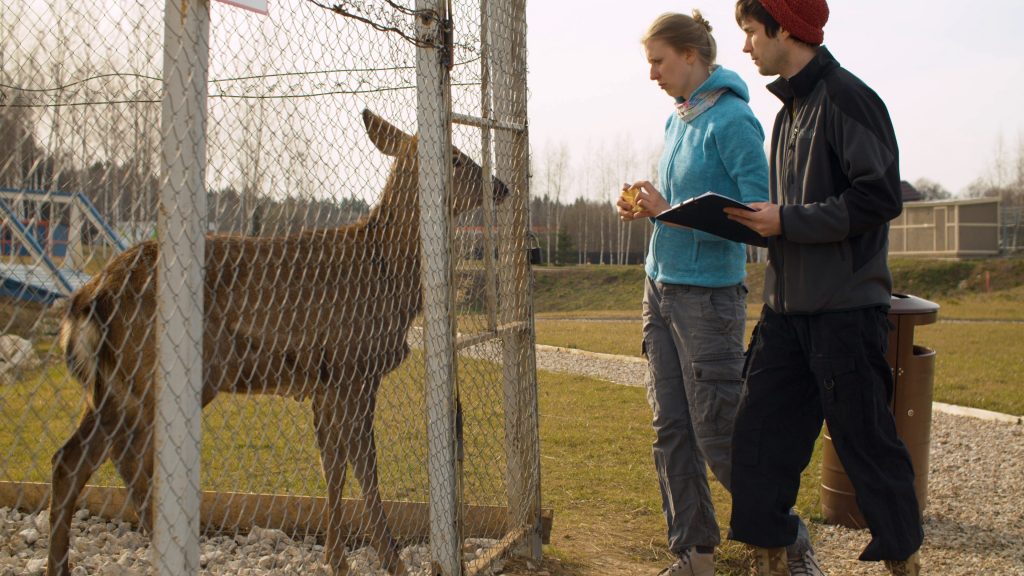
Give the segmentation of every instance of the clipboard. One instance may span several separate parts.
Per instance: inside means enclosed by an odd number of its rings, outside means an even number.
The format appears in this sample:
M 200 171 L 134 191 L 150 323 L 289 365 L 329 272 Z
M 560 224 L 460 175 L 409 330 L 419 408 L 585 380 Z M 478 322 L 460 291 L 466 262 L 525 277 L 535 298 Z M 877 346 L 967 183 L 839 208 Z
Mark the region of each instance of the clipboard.
M 733 241 L 763 247 L 768 245 L 767 239 L 745 225 L 729 219 L 723 209 L 729 207 L 752 211 L 756 211 L 746 204 L 714 192 L 708 191 L 703 194 L 686 200 L 656 215 L 656 220 L 696 229 Z

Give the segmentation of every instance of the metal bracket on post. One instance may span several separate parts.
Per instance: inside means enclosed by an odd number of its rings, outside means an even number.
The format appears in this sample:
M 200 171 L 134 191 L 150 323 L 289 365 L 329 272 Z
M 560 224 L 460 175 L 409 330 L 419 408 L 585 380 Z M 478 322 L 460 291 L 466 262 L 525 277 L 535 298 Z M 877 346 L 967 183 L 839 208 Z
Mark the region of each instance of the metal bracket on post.
M 454 23 L 450 16 L 440 20 L 439 37 L 441 44 L 438 48 L 439 49 L 441 65 L 450 73 L 454 66 L 454 54 L 453 37 Z

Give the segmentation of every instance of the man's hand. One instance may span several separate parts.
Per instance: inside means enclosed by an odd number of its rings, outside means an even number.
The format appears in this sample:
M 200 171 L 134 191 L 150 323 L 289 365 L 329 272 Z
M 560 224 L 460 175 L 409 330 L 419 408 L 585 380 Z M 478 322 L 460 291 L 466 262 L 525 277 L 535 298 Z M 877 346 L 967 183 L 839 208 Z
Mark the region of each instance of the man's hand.
M 736 208 L 728 208 L 724 209 L 730 219 L 738 222 L 750 228 L 763 237 L 779 236 L 782 232 L 780 210 L 779 205 L 768 202 L 754 202 L 749 205 L 756 210 L 752 212 Z

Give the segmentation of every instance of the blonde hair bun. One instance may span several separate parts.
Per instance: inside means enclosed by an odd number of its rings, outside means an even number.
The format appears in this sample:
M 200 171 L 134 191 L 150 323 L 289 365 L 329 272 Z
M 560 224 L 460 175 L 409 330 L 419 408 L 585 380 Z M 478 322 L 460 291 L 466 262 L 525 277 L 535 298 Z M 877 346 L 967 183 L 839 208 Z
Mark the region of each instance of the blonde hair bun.
M 713 29 L 708 20 L 705 19 L 699 9 L 692 9 L 692 17 L 694 21 L 702 27 L 710 34 L 713 30 Z

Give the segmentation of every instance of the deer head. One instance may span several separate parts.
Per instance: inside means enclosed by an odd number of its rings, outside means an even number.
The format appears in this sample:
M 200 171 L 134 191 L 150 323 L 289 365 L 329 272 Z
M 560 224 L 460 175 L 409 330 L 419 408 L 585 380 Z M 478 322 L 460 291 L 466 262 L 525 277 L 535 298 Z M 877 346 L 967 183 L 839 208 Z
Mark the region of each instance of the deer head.
M 362 116 L 369 137 L 379 151 L 395 158 L 395 163 L 379 205 L 389 206 L 415 216 L 418 222 L 419 207 L 418 198 L 418 136 L 409 135 L 369 110 L 364 110 Z M 455 217 L 482 205 L 485 192 L 484 186 L 485 176 L 479 164 L 453 146 L 451 151 L 453 192 L 452 202 Z M 490 177 L 490 191 L 496 204 L 501 203 L 509 194 L 509 190 L 503 182 L 495 177 Z

